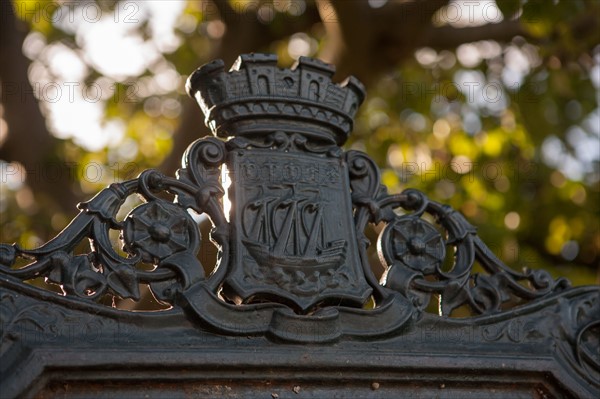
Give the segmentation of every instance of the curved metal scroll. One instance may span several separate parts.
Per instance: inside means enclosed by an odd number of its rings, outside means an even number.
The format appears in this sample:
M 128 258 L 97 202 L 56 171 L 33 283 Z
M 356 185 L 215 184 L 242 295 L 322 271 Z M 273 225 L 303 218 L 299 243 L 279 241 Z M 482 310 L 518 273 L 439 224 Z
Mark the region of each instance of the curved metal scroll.
M 211 138 L 198 141 L 190 146 L 185 159 L 186 167 L 178 171 L 178 179 L 167 177 L 154 170 L 147 170 L 136 179 L 111 185 L 89 201 L 80 204 L 81 213 L 55 238 L 37 249 L 29 250 L 13 245 L 1 244 L 0 249 L 0 270 L 3 274 L 25 280 L 42 277 L 60 286 L 64 295 L 72 296 L 91 301 L 99 301 L 107 293 L 123 298 L 140 299 L 139 284 L 148 284 L 156 298 L 163 302 L 171 303 L 178 293 L 197 282 L 205 279 L 203 268 L 196 256 L 200 247 L 200 231 L 186 209 L 191 209 L 199 213 L 206 213 L 215 225 L 212 237 L 222 247 L 224 255 L 222 261 L 226 264 L 228 226 L 219 200 L 224 191 L 220 183 L 220 167 L 225 153 L 224 144 L 216 139 Z M 127 197 L 137 193 L 145 203 L 132 210 L 122 222 L 117 221 L 116 216 Z M 110 241 L 109 234 L 111 230 L 119 231 L 126 257 L 118 253 Z M 90 253 L 74 255 L 74 250 L 86 237 L 90 241 Z M 31 263 L 19 268 L 12 268 L 18 258 L 31 259 Z M 175 201 L 171 202 L 159 196 L 159 192 L 175 195 Z M 141 262 L 152 265 L 151 271 L 138 267 Z

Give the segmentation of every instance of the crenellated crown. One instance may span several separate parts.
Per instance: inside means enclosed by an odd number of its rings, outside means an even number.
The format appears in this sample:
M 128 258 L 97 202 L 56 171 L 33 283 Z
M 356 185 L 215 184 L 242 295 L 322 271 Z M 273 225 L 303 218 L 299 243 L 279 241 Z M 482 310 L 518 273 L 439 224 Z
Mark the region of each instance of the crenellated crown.
M 225 72 L 223 60 L 216 60 L 200 67 L 189 78 L 186 85 L 187 93 L 196 99 L 205 115 L 207 124 L 216 136 L 222 137 L 243 136 L 255 136 L 274 131 L 280 131 L 303 134 L 308 137 L 341 145 L 345 142 L 352 129 L 354 116 L 365 95 L 363 85 L 354 77 L 349 78 L 341 84 L 334 84 L 331 79 L 335 71 L 334 67 L 319 60 L 305 57 L 301 57 L 291 69 L 277 68 L 277 56 L 269 54 L 247 54 L 239 56 L 229 72 Z

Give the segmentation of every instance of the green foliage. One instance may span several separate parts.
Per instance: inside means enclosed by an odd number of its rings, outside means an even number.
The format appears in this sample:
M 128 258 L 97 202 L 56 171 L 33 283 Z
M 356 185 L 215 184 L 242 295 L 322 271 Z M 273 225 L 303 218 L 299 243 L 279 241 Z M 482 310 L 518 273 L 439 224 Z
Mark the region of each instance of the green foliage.
M 583 146 L 599 147 L 598 89 L 591 81 L 592 68 L 598 65 L 599 48 L 587 36 L 574 51 L 568 36 L 546 46 L 535 46 L 518 37 L 501 47 L 495 43 L 477 41 L 469 51 L 479 51 L 479 61 L 461 63 L 460 52 L 418 50 L 414 61 L 403 63 L 392 75 L 383 77 L 371 91 L 359 115 L 356 132 L 351 145 L 372 155 L 383 169 L 383 182 L 394 191 L 417 187 L 458 209 L 479 227 L 479 231 L 494 252 L 514 267 L 544 268 L 556 275 L 567 275 L 574 281 L 593 281 L 597 268 L 600 235 L 598 228 L 599 181 L 598 158 L 585 161 L 580 153 Z M 560 13 L 565 24 L 582 16 L 590 9 L 560 2 L 559 6 L 527 11 L 536 24 L 554 24 L 556 15 Z M 520 83 L 506 84 L 503 74 L 516 53 L 526 58 L 529 66 Z M 544 154 L 550 138 L 560 143 L 561 151 Z M 577 164 L 578 173 L 566 167 L 566 163 Z M 461 75 L 470 77 L 461 82 Z

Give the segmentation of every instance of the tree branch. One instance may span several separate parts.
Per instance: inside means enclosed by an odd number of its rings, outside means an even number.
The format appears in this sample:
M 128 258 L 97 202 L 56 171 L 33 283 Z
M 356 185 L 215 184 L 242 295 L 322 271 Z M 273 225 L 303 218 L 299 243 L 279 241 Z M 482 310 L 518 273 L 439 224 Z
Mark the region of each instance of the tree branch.
M 518 35 L 526 37 L 530 37 L 520 22 L 516 20 L 506 20 L 498 23 L 482 25 L 483 26 L 459 28 L 450 26 L 436 27 L 430 27 L 423 35 L 420 41 L 421 46 L 430 47 L 436 49 L 448 49 L 455 48 L 461 44 L 484 40 L 492 40 L 502 42 L 508 42 L 514 37 Z
M 227 25 L 229 25 L 233 23 L 235 19 L 235 15 L 236 13 L 234 9 L 230 5 L 228 0 L 210 0 L 218 10 L 221 21 Z
M 331 24 L 325 24 L 328 35 L 328 44 L 323 51 L 324 58 L 338 66 L 339 77 L 345 77 L 351 74 L 356 76 L 368 86 L 377 76 L 401 62 L 413 53 L 417 43 L 416 39 L 430 26 L 433 15 L 450 0 L 390 1 L 378 9 L 370 7 L 367 2 L 359 1 L 329 0 L 319 0 L 320 9 L 334 9 L 338 26 Z
M 403 1 L 388 2 L 385 6 L 381 8 L 381 12 L 389 16 L 397 21 L 401 18 L 403 18 L 403 23 L 407 23 L 406 19 L 408 19 L 425 24 L 430 24 L 431 20 L 435 13 L 450 2 L 450 0 L 419 0 L 407 2 Z

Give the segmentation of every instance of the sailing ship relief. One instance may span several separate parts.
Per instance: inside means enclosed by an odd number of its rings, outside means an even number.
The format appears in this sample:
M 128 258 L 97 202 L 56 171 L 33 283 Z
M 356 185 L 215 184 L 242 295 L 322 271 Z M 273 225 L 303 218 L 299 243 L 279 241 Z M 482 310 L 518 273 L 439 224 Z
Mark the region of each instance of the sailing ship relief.
M 294 184 L 290 184 L 290 193 L 281 198 L 273 197 L 260 198 L 247 204 L 243 210 L 244 234 L 246 238 L 242 240 L 246 248 L 257 264 L 270 267 L 295 268 L 324 271 L 336 268 L 344 262 L 347 252 L 347 241 L 342 239 L 328 242 L 325 241 L 323 221 L 323 213 L 326 205 L 324 201 L 318 201 L 318 193 L 316 200 L 304 195 L 299 195 Z M 273 187 L 285 191 L 286 186 Z
M 253 149 L 252 174 L 243 174 L 248 153 L 232 153 L 231 167 L 240 178 L 233 178 L 230 190 L 235 195 L 232 216 L 237 227 L 233 233 L 233 260 L 224 289 L 224 295 L 233 300 L 247 303 L 260 302 L 275 296 L 294 304 L 299 312 L 306 312 L 320 302 L 333 298 L 340 302 L 361 306 L 370 295 L 372 290 L 366 282 L 361 268 L 352 216 L 348 182 L 345 176 L 345 166 L 337 159 L 304 156 L 301 160 L 289 154 L 265 150 Z M 295 169 L 302 172 L 296 174 L 286 173 L 293 161 Z

